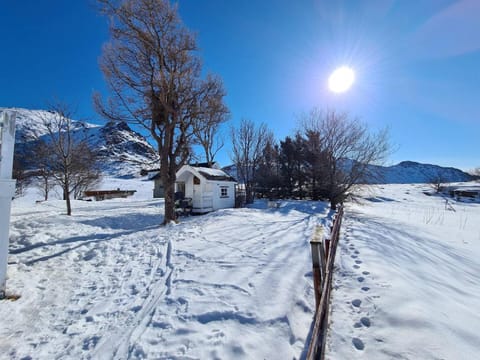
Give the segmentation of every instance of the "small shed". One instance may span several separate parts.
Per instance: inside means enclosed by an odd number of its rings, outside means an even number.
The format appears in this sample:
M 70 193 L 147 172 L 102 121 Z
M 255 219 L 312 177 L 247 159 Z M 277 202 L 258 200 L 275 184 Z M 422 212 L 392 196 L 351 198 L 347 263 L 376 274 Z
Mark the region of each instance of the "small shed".
M 154 181 L 153 196 L 153 198 L 164 198 L 164 187 L 160 177 L 160 172 L 159 168 L 154 170 L 149 170 L 147 173 L 148 179 Z
M 182 192 L 185 197 L 192 198 L 193 213 L 205 213 L 216 210 L 226 208 L 231 208 L 235 207 L 235 190 L 236 180 L 222 170 L 213 168 L 184 165 L 176 174 L 177 179 L 175 188 L 176 192 Z
M 457 200 L 466 199 L 475 200 L 479 200 L 480 202 L 480 187 L 470 186 L 472 187 L 459 187 L 450 191 L 451 196 L 456 198 Z
M 137 191 L 135 190 L 123 190 L 117 189 L 115 190 L 90 190 L 84 191 L 84 197 L 88 198 L 92 198 L 93 197 L 96 201 L 100 201 L 117 198 L 126 198 L 133 195 Z

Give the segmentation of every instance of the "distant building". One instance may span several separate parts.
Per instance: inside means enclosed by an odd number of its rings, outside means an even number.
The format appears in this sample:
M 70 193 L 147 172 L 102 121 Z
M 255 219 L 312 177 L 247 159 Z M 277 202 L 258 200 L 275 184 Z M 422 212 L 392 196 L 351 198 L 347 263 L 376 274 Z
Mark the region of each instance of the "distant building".
M 149 180 L 153 180 L 154 182 L 153 194 L 153 198 L 164 198 L 164 187 L 160 177 L 160 172 L 159 168 L 154 170 L 150 170 L 147 172 L 147 176 Z
M 133 195 L 137 191 L 135 190 L 123 190 L 118 189 L 114 190 L 92 190 L 84 191 L 83 198 L 93 198 L 97 201 L 101 201 L 110 199 L 119 198 L 126 198 Z
M 480 201 L 480 186 L 471 186 L 467 187 L 460 187 L 453 189 L 450 190 L 450 195 L 458 200 L 465 199 L 477 200 Z

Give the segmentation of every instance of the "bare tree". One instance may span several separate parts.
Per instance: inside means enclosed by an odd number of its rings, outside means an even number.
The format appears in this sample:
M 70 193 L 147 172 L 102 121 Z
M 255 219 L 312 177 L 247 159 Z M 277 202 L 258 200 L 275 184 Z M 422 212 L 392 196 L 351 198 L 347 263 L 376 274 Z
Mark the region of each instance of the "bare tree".
M 377 164 L 384 160 L 389 152 L 388 132 L 386 129 L 374 134 L 369 133 L 367 126 L 356 119 L 350 119 L 346 113 L 338 113 L 334 111 L 323 112 L 314 108 L 310 113 L 304 115 L 301 121 L 302 130 L 305 138 L 308 133 L 318 134 L 317 155 L 321 158 L 316 166 L 320 167 L 319 173 L 321 177 L 317 186 L 319 195 L 326 197 L 330 202 L 332 209 L 336 209 L 337 205 L 344 200 L 357 184 L 368 182 L 368 178 L 373 176 L 371 165 Z
M 237 170 L 237 175 L 240 181 L 244 183 L 246 191 L 246 203 L 252 203 L 255 196 L 254 188 L 258 169 L 262 158 L 263 152 L 268 142 L 274 144 L 274 138 L 273 133 L 269 131 L 265 123 L 260 124 L 258 128 L 252 120 L 242 119 L 238 130 L 231 126 L 232 154 L 232 160 L 236 166 Z
M 96 157 L 85 138 L 81 123 L 75 123 L 72 119 L 72 113 L 67 105 L 59 103 L 52 105 L 50 113 L 42 119 L 47 132 L 42 146 L 45 146 L 43 153 L 45 157 L 39 160 L 53 176 L 55 182 L 61 186 L 64 200 L 66 201 L 67 215 L 71 215 L 72 211 L 70 197 L 76 187 L 89 181 L 91 182 L 99 177 L 99 171 L 96 165 Z
M 204 152 L 205 160 L 208 164 L 213 164 L 216 154 L 224 147 L 224 140 L 219 134 L 220 126 L 227 121 L 229 114 L 227 109 L 222 102 L 220 103 L 210 103 L 207 110 L 203 115 L 202 121 L 199 121 L 194 128 L 195 141 L 201 146 Z M 219 99 L 211 99 L 215 101 Z
M 110 100 L 106 104 L 97 93 L 93 98 L 99 113 L 111 120 L 121 120 L 137 124 L 146 129 L 156 143 L 160 161 L 160 175 L 165 191 L 165 207 L 164 224 L 176 219 L 174 205 L 174 189 L 177 171 L 191 155 L 191 151 L 194 138 L 194 129 L 201 129 L 199 122 L 206 118 L 212 104 L 223 106 L 223 99 L 225 92 L 219 78 L 211 75 L 201 78 L 201 67 L 194 36 L 185 28 L 178 15 L 176 6 L 172 6 L 168 0 L 98 0 L 102 13 L 109 17 L 111 40 L 104 46 L 100 66 L 111 92 Z
M 44 201 L 48 201 L 49 194 L 55 184 L 53 174 L 52 167 L 53 159 L 53 155 L 50 148 L 47 144 L 43 139 L 39 139 L 35 145 L 35 151 L 31 151 L 33 161 L 35 165 L 38 181 L 36 185 L 44 199 Z
M 31 177 L 25 166 L 25 161 L 24 156 L 18 152 L 14 152 L 12 177 L 16 180 L 15 196 L 20 197 L 24 195 L 26 188 L 30 185 L 31 181 Z
M 428 182 L 433 189 L 434 189 L 436 193 L 440 193 L 443 189 L 444 188 L 447 181 L 444 175 L 440 169 L 439 169 L 434 172 L 434 174 L 429 174 Z

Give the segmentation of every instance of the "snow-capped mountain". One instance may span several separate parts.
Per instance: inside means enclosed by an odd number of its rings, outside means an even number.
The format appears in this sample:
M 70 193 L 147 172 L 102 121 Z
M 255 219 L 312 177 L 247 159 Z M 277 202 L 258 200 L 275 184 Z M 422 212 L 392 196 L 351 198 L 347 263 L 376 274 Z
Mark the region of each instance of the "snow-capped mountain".
M 128 124 L 120 122 L 109 122 L 103 126 L 81 121 L 73 120 L 74 136 L 86 138 L 92 149 L 98 153 L 100 165 L 103 173 L 110 176 L 123 177 L 129 177 L 138 176 L 142 168 L 158 167 L 158 155 L 143 135 L 131 129 Z M 5 110 L 14 110 L 16 114 L 16 141 L 15 152 L 20 153 L 28 147 L 34 146 L 35 142 L 48 134 L 48 130 L 45 124 L 53 119 L 55 113 L 43 110 L 31 110 L 18 108 L 12 109 L 0 108 L 0 113 Z
M 5 110 L 13 110 L 16 114 L 16 132 L 15 140 L 17 144 L 36 140 L 49 133 L 46 125 L 46 123 L 51 122 L 55 115 L 52 111 L 38 110 L 31 110 L 19 108 L 0 108 L 0 113 Z M 72 124 L 75 131 L 82 130 L 88 128 L 94 128 L 99 126 L 80 121 L 73 121 Z
M 378 166 L 374 167 L 374 172 L 379 174 L 379 176 L 371 180 L 371 183 L 400 184 L 415 183 L 429 183 L 438 179 L 442 182 L 463 182 L 473 180 L 473 177 L 467 173 L 459 169 L 450 167 L 444 167 L 430 164 L 426 164 L 410 161 L 404 161 L 395 165 L 386 167 Z

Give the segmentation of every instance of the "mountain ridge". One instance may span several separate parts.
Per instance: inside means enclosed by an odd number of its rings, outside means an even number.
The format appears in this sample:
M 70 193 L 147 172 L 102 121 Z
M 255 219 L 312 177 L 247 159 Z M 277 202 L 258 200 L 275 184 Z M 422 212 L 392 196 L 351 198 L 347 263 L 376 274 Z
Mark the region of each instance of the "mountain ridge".
M 422 183 L 430 183 L 439 179 L 443 182 L 466 182 L 475 180 L 475 177 L 459 169 L 452 167 L 444 167 L 437 165 L 421 163 L 413 161 L 407 160 L 391 166 L 369 165 L 368 171 L 370 175 L 361 183 L 372 184 L 399 184 Z M 232 164 L 221 169 L 238 180 L 236 166 Z
M 437 165 L 406 160 L 391 166 L 384 166 L 372 165 L 374 171 L 379 173 L 379 179 L 371 178 L 369 183 L 376 184 L 397 184 L 420 183 L 429 183 L 437 181 L 444 182 L 465 182 L 474 180 L 473 176 L 457 168 L 451 167 L 445 167 Z
M 142 169 L 158 168 L 158 154 L 143 135 L 135 131 L 125 122 L 108 122 L 103 125 L 93 124 L 83 121 L 72 119 L 75 131 L 87 137 L 89 144 L 98 152 L 101 169 L 104 174 L 116 177 L 138 177 Z M 407 160 L 391 166 L 370 165 L 370 172 L 379 175 L 370 177 L 366 183 L 377 184 L 428 183 L 435 178 L 440 178 L 445 182 L 460 182 L 473 181 L 475 177 L 457 168 L 422 163 Z M 0 107 L 0 112 L 7 110 L 12 110 L 16 112 L 16 152 L 22 152 L 24 146 L 28 143 L 32 144 L 36 139 L 41 138 L 48 133 L 44 121 L 53 117 L 54 113 L 46 110 L 33 110 L 21 108 L 6 108 Z M 222 169 L 235 178 L 238 178 L 235 166 L 230 164 Z
M 125 122 L 108 122 L 103 125 L 94 124 L 79 120 L 72 119 L 74 136 L 85 138 L 93 150 L 97 152 L 101 170 L 103 174 L 121 178 L 130 178 L 139 176 L 142 168 L 155 167 L 158 162 L 158 155 L 151 145 L 143 135 L 135 131 Z M 37 140 L 47 137 L 48 131 L 44 123 L 52 120 L 56 113 L 45 110 L 32 110 L 21 108 L 0 108 L 0 113 L 7 110 L 16 112 L 16 119 L 15 154 L 21 154 L 26 152 L 28 147 L 34 147 Z

